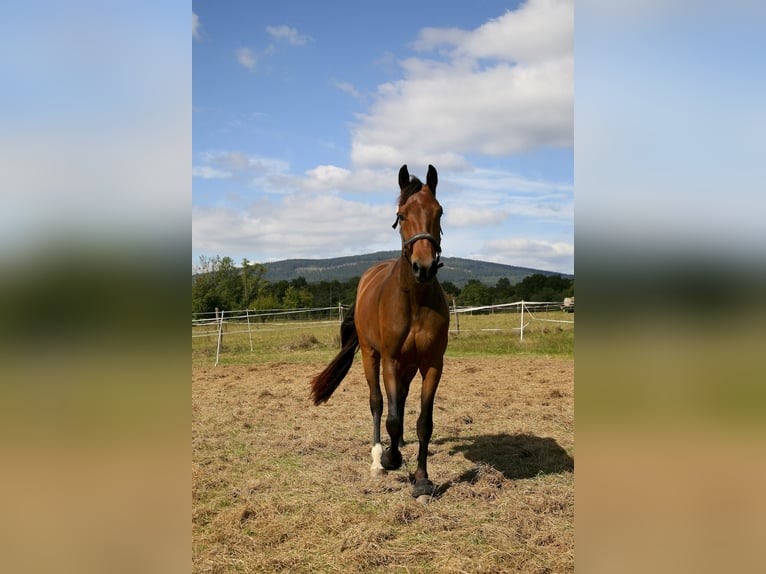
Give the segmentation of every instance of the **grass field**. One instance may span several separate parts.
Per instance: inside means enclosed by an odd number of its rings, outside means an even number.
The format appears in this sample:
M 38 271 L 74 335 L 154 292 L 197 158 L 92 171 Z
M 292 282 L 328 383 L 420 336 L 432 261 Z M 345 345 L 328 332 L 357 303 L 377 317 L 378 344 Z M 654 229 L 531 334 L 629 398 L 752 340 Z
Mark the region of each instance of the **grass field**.
M 339 349 L 339 321 L 326 318 L 322 322 L 288 321 L 250 324 L 250 334 L 245 322 L 224 324 L 219 364 L 244 364 L 281 362 L 300 363 L 308 361 L 329 361 Z M 460 314 L 459 319 L 459 333 L 453 315 L 447 357 L 490 356 L 505 356 L 510 353 L 517 354 L 572 356 L 574 347 L 574 324 L 530 320 L 529 314 L 525 314 L 524 341 L 520 340 L 519 331 L 520 315 L 506 312 L 481 315 Z M 217 340 L 214 326 L 193 327 L 192 335 L 208 332 L 214 334 L 192 337 L 192 360 L 194 365 L 211 365 L 215 363 Z M 574 316 L 560 312 L 536 312 L 532 314 L 536 320 L 572 321 Z
M 461 333 L 452 335 L 434 411 L 434 434 L 430 449 L 429 472 L 438 489 L 431 503 L 423 505 L 412 498 L 410 481 L 416 465 L 417 441 L 414 431 L 419 402 L 419 388 L 414 382 L 405 412 L 404 466 L 380 479 L 369 478 L 371 426 L 367 387 L 358 357 L 345 381 L 326 405 L 313 407 L 308 398 L 308 382 L 337 351 L 337 325 L 261 332 L 254 336 L 252 354 L 248 334 L 226 335 L 219 366 L 214 367 L 215 338 L 195 338 L 192 345 L 192 552 L 193 572 L 525 572 L 542 574 L 574 571 L 574 512 L 573 325 L 532 322 L 519 342 L 518 315 L 460 317 Z M 551 318 L 570 319 L 562 313 L 550 313 Z

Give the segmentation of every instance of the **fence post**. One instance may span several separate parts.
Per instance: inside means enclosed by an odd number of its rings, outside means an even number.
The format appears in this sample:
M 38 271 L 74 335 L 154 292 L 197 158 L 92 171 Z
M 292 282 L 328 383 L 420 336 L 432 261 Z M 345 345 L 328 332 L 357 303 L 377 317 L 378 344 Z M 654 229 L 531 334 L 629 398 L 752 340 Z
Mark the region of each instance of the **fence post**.
M 524 302 L 522 298 L 520 308 L 520 341 L 523 341 L 524 321 L 523 317 L 524 313 Z
M 248 331 L 250 346 L 251 354 L 253 351 L 253 345 L 252 340 L 251 327 L 249 317 L 249 309 L 246 309 L 246 315 L 247 319 Z
M 459 318 L 456 307 L 456 301 L 453 297 L 453 311 L 455 318 L 456 327 L 456 331 L 459 335 L 460 330 L 459 323 Z
M 223 318 L 225 311 L 222 310 L 220 315 L 218 337 L 216 355 L 215 366 L 218 366 L 219 360 L 219 356 L 222 339 L 222 334 Z M 219 319 L 218 313 L 218 309 L 216 306 L 216 319 Z
M 343 309 L 342 304 L 339 300 L 338 308 L 339 310 L 339 318 L 341 325 L 343 322 L 344 318 L 343 313 Z

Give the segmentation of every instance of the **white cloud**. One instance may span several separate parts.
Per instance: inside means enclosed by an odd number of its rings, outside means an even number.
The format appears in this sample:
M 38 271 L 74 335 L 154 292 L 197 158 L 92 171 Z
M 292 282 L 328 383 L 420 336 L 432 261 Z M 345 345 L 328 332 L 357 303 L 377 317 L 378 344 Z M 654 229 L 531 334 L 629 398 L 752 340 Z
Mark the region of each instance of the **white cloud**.
M 230 178 L 232 174 L 229 172 L 221 170 L 205 165 L 203 166 L 194 166 L 192 169 L 192 175 L 195 177 L 199 177 L 203 179 L 223 179 Z
M 199 154 L 193 174 L 198 177 L 226 177 L 242 183 L 236 197 L 229 196 L 215 205 L 194 208 L 193 221 L 195 250 L 255 258 L 319 257 L 397 249 L 398 234 L 389 232 L 398 193 L 397 168 L 346 168 L 330 164 L 317 165 L 301 174 L 293 173 L 289 164 L 283 160 L 248 154 L 234 150 L 217 150 Z M 509 171 L 480 169 L 457 173 L 440 169 L 439 197 L 444 209 L 445 248 L 452 255 L 565 272 L 572 269 L 571 248 L 552 238 L 569 235 L 573 213 L 573 194 L 571 184 L 524 178 Z M 529 225 L 543 224 L 543 230 L 532 231 L 540 239 L 529 241 L 505 239 L 530 233 Z M 425 167 L 410 163 L 410 172 L 423 178 Z M 355 200 L 348 199 L 348 193 L 354 193 Z
M 352 162 L 359 166 L 392 166 L 408 161 L 439 164 L 444 169 L 464 169 L 468 167 L 464 155 L 474 153 L 502 156 L 542 147 L 571 147 L 573 143 L 574 60 L 573 55 L 573 8 L 571 0 L 530 0 L 516 10 L 473 30 L 428 28 L 422 31 L 414 45 L 420 52 L 441 50 L 430 58 L 411 58 L 401 62 L 404 79 L 379 86 L 374 103 L 367 114 L 360 115 L 352 131 Z
M 296 188 L 307 191 L 317 191 L 350 192 L 370 195 L 381 194 L 390 198 L 392 205 L 399 193 L 397 182 L 397 171 L 388 169 L 358 169 L 350 170 L 330 165 L 322 165 L 305 172 L 304 177 L 296 177 L 293 182 Z
M 510 171 L 478 169 L 470 172 L 450 174 L 448 182 L 449 187 L 442 192 L 441 201 L 445 209 L 447 221 L 456 226 L 473 226 L 474 218 L 487 224 L 502 223 L 510 219 L 515 222 L 521 217 L 530 222 L 544 222 L 559 226 L 571 221 L 574 213 L 573 186 L 569 183 L 524 178 Z
M 202 161 L 207 165 L 221 167 L 229 171 L 237 172 L 241 176 L 284 174 L 289 172 L 289 165 L 285 160 L 254 155 L 249 155 L 239 151 L 219 150 L 214 151 L 208 151 L 200 154 Z
M 346 82 L 342 82 L 335 79 L 331 80 L 331 82 L 334 87 L 343 92 L 352 96 L 357 99 L 364 99 L 365 96 L 350 83 Z
M 256 63 L 256 57 L 250 48 L 242 47 L 235 50 L 235 54 L 238 62 L 244 67 L 251 71 L 255 69 Z
M 454 206 L 445 211 L 444 221 L 446 226 L 453 227 L 465 227 L 494 225 L 504 222 L 510 215 L 502 210 L 486 209 L 476 209 Z
M 391 210 L 385 206 L 375 206 L 343 199 L 335 195 L 296 194 L 275 199 L 263 200 L 248 206 L 235 208 L 194 206 L 192 210 L 192 249 L 196 251 L 248 257 L 258 260 L 304 257 L 318 257 L 317 253 L 350 254 L 395 249 L 399 241 L 399 235 L 390 228 Z
M 192 32 L 193 38 L 197 39 L 201 39 L 200 24 L 198 15 L 192 11 Z
M 488 240 L 484 246 L 485 252 L 490 253 L 489 260 L 494 261 L 510 262 L 514 265 L 545 270 L 571 269 L 571 265 L 574 252 L 574 245 L 568 242 L 520 238 L 511 238 L 507 239 Z
M 330 165 L 321 165 L 306 172 L 310 186 L 314 185 L 320 188 L 337 188 L 342 186 L 347 181 L 351 174 L 349 170 Z
M 266 31 L 273 37 L 278 40 L 286 40 L 289 44 L 297 46 L 302 46 L 311 41 L 312 37 L 305 35 L 301 35 L 296 28 L 289 27 L 289 26 L 282 25 L 280 26 L 267 26 Z
M 425 28 L 413 45 L 419 51 L 430 51 L 444 45 L 453 59 L 466 58 L 471 60 L 490 59 L 523 63 L 534 63 L 571 56 L 573 51 L 574 33 L 574 19 L 573 2 L 569 0 L 530 0 L 514 11 L 510 11 L 470 32 L 456 29 Z

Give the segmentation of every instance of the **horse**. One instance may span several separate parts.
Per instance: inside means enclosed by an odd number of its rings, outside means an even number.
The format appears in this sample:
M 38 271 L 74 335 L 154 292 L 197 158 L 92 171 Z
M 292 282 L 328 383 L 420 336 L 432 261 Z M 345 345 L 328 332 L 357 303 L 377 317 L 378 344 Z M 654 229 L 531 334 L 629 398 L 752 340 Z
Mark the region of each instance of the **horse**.
M 447 346 L 450 316 L 447 298 L 436 277 L 441 261 L 441 219 L 443 210 L 436 198 L 437 170 L 429 164 L 425 186 L 417 177 L 410 177 L 406 164 L 399 169 L 398 180 L 400 190 L 394 230 L 398 224 L 401 237 L 401 252 L 400 257 L 377 263 L 363 274 L 358 285 L 355 305 L 341 324 L 341 350 L 325 369 L 312 380 L 310 395 L 315 405 L 326 402 L 349 371 L 357 349 L 361 349 L 364 372 L 369 386 L 369 401 L 373 422 L 371 476 L 378 477 L 402 466 L 403 426 L 405 404 L 412 380 L 418 371 L 422 378 L 420 414 L 416 424 L 419 447 L 412 496 L 416 498 L 434 495 L 434 483 L 428 478 L 427 465 L 428 446 L 432 435 L 434 398 L 442 375 L 444 354 Z M 380 387 L 381 365 L 387 400 L 386 427 L 391 445 L 384 451 L 381 443 L 380 428 L 383 409 L 383 399 Z

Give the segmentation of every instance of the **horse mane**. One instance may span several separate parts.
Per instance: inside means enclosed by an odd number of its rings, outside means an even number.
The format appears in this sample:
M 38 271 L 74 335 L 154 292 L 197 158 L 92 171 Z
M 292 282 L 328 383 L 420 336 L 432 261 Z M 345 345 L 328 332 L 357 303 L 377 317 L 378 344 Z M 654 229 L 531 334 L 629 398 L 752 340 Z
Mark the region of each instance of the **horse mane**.
M 418 192 L 423 187 L 423 183 L 416 176 L 412 176 L 409 182 L 401 191 L 399 199 L 399 206 L 404 205 L 407 201 L 413 194 Z

